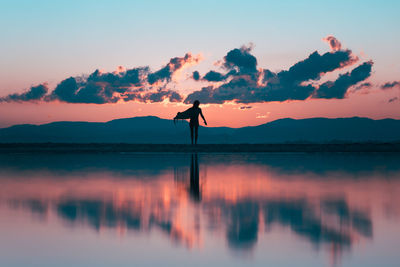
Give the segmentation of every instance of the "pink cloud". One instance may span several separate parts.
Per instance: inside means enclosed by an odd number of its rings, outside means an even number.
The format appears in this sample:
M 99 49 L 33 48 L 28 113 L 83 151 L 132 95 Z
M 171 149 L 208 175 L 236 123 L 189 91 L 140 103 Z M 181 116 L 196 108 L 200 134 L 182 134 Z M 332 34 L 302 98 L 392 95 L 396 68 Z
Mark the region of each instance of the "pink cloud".
M 328 43 L 332 51 L 337 51 L 341 50 L 342 45 L 341 45 L 340 41 L 335 38 L 334 36 L 330 35 L 322 39 L 324 41 Z

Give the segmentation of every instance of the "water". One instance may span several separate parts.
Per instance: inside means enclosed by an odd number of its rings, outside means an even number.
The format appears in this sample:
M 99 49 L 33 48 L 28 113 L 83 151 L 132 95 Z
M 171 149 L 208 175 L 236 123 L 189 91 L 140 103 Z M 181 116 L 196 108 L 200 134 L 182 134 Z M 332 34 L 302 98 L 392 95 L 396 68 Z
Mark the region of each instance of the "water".
M 378 154 L 143 154 L 71 154 L 65 155 L 22 154 L 18 155 L 0 155 L 0 266 L 237 266 L 399 266 L 400 228 L 400 171 L 399 156 Z

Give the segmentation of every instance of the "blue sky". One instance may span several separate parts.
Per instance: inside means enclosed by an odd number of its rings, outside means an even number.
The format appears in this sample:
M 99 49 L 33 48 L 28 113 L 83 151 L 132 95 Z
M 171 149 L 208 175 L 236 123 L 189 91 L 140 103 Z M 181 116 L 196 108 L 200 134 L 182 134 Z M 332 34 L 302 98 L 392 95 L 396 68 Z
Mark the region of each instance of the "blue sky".
M 397 51 L 400 35 L 398 33 L 400 1 L 231 1 L 55 1 L 40 1 L 1 1 L 0 22 L 2 59 L 0 65 L 2 92 L 13 91 L 20 86 L 40 82 L 44 80 L 57 81 L 64 78 L 65 74 L 73 75 L 90 72 L 97 68 L 112 70 L 118 65 L 131 66 L 148 65 L 157 68 L 166 62 L 172 57 L 182 55 L 187 51 L 202 52 L 212 59 L 219 59 L 230 49 L 252 42 L 255 46 L 254 53 L 262 66 L 274 69 L 284 68 L 305 57 L 314 50 L 327 50 L 326 45 L 319 40 L 329 34 L 336 36 L 346 46 L 357 52 L 361 51 L 376 61 L 375 70 L 386 70 L 389 77 L 400 73 L 400 55 Z

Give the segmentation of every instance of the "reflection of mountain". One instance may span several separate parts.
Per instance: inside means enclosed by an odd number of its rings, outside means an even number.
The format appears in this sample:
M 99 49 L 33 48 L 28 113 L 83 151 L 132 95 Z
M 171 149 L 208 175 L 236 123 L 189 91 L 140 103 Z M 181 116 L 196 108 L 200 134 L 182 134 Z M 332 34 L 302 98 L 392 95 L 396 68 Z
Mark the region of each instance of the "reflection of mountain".
M 108 172 L 118 176 L 130 178 L 134 176 L 158 177 L 159 175 L 172 169 L 188 171 L 191 163 L 187 155 L 177 153 L 172 158 L 170 154 L 114 154 L 110 155 L 98 154 L 61 154 L 56 156 L 44 153 L 38 156 L 27 154 L 0 154 L 0 172 L 16 172 L 28 175 L 33 172 L 45 171 L 50 172 L 58 177 L 74 175 L 90 172 Z M 205 166 L 227 166 L 237 164 L 244 164 L 275 171 L 280 174 L 297 174 L 314 173 L 318 175 L 324 175 L 331 172 L 343 172 L 356 178 L 366 178 L 364 174 L 370 174 L 374 172 L 384 173 L 389 178 L 397 179 L 397 175 L 390 175 L 400 171 L 400 154 L 384 153 L 380 154 L 370 153 L 365 154 L 349 153 L 334 153 L 306 154 L 302 153 L 286 154 L 274 153 L 270 154 L 202 154 L 201 160 Z M 181 175 L 189 175 L 185 173 Z
M 200 139 L 202 143 L 274 143 L 297 142 L 327 142 L 335 140 L 358 142 L 363 141 L 399 141 L 400 131 L 400 121 L 392 119 L 376 120 L 356 117 L 352 118 L 340 118 L 336 119 L 320 118 L 302 119 L 298 120 L 292 119 L 281 119 L 258 126 L 238 128 L 238 129 L 223 127 L 201 127 Z M 36 142 L 43 143 L 47 142 L 64 143 L 165 143 L 189 143 L 186 123 L 175 128 L 171 120 L 162 119 L 152 116 L 112 120 L 106 123 L 90 122 L 57 122 L 41 125 L 18 125 L 7 128 L 0 129 L 0 139 L 2 143 L 25 143 Z M 162 128 L 162 134 L 159 133 Z
M 373 226 L 373 209 L 384 206 L 387 213 L 391 209 L 396 212 L 399 193 L 399 168 L 391 163 L 394 159 L 375 155 L 357 158 L 349 154 L 342 159 L 331 155 L 305 155 L 303 160 L 297 155 L 286 155 L 286 169 L 284 156 L 280 155 L 166 155 L 95 155 L 88 157 L 74 155 L 44 156 L 40 158 L 24 155 L 0 156 L 6 161 L 0 161 L 0 203 L 7 202 L 11 208 L 23 207 L 45 219 L 48 214 L 55 214 L 63 221 L 72 226 L 88 226 L 97 231 L 103 228 L 117 229 L 120 233 L 126 230 L 145 232 L 157 229 L 176 242 L 191 247 L 201 244 L 206 236 L 221 233 L 231 250 L 253 250 L 262 235 L 277 231 L 291 231 L 299 239 L 307 242 L 317 249 L 329 247 L 336 257 L 344 250 L 349 249 L 360 240 L 370 240 L 375 232 Z M 358 169 L 350 164 L 333 168 L 339 162 L 344 162 L 346 158 L 357 162 Z M 313 166 L 324 163 L 327 171 L 321 166 Z M 389 196 L 388 189 L 392 192 Z

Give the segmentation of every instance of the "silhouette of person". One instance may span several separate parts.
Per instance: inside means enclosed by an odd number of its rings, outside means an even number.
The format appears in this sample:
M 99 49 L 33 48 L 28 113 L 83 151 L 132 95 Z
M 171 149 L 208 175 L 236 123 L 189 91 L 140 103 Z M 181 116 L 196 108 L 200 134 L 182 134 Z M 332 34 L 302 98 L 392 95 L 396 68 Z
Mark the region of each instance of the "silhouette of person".
M 190 110 L 190 119 L 189 123 L 191 134 L 191 142 L 193 146 L 193 143 L 197 144 L 198 135 L 199 121 L 199 116 L 200 114 L 206 126 L 207 124 L 206 120 L 202 112 L 201 108 L 199 108 L 200 102 L 197 100 L 195 100 L 192 107 L 188 110 Z

